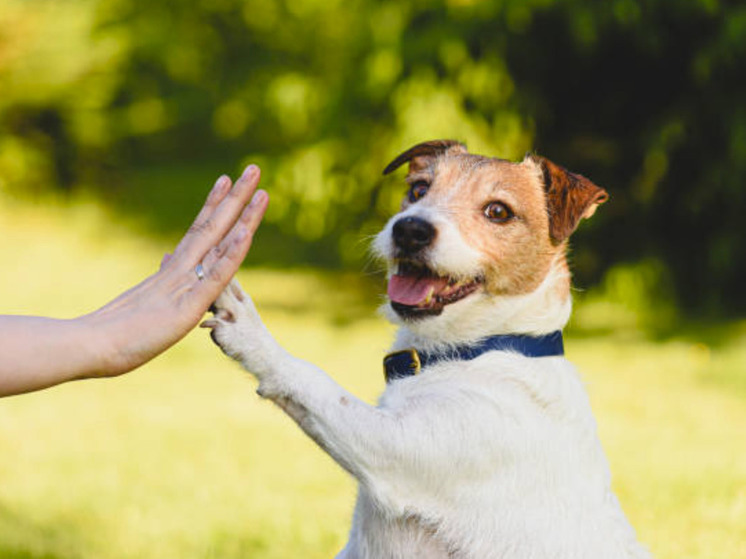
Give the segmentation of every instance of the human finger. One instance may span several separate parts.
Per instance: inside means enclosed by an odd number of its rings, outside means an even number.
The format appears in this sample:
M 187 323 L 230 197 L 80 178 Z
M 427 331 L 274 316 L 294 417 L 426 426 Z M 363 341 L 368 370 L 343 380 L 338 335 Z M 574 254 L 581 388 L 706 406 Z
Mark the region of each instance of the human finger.
M 218 257 L 210 262 L 209 267 L 203 264 L 205 278 L 199 282 L 195 291 L 199 294 L 196 298 L 203 302 L 206 306 L 217 298 L 238 270 L 250 248 L 255 233 L 266 211 L 269 199 L 265 191 L 258 191 L 252 201 L 225 240 Z
M 186 267 L 192 267 L 203 258 L 210 248 L 218 244 L 235 223 L 243 209 L 256 189 L 260 175 L 259 168 L 255 165 L 249 165 L 241 177 L 207 217 L 203 221 L 195 222 L 184 237 L 178 248 L 181 264 Z
M 239 218 L 231 230 L 223 239 L 219 244 L 211 248 L 202 260 L 202 264 L 204 269 L 209 271 L 214 265 L 225 253 L 238 234 L 240 228 L 244 227 L 248 229 L 249 235 L 253 236 L 261 221 L 265 211 L 268 198 L 267 192 L 259 189 L 254 195 L 251 202 L 242 212 Z
M 178 256 L 183 253 L 184 246 L 187 244 L 190 238 L 203 229 L 219 204 L 226 196 L 232 185 L 231 179 L 225 173 L 217 179 L 209 193 L 203 205 L 187 232 L 182 238 L 173 252 L 171 256 Z M 167 262 L 162 262 L 162 267 Z
M 200 229 L 209 218 L 228 193 L 232 185 L 230 178 L 224 174 L 219 177 L 208 195 L 204 204 L 194 221 L 190 229 Z
M 204 270 L 209 270 L 214 264 L 223 254 L 227 246 L 226 242 L 233 233 L 232 230 L 223 240 L 220 244 L 213 247 L 208 251 L 202 260 L 201 263 Z

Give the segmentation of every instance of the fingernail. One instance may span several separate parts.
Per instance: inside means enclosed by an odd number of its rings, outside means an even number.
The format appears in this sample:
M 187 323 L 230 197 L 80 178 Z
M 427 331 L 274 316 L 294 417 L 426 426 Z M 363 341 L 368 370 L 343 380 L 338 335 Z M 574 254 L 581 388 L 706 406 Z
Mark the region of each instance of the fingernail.
M 225 175 L 221 175 L 216 181 L 211 191 L 211 195 L 217 195 L 222 193 L 226 189 L 227 181 L 228 177 Z
M 266 191 L 261 190 L 257 190 L 251 199 L 250 206 L 254 207 L 264 202 L 268 195 L 267 195 Z
M 244 178 L 248 178 L 254 175 L 258 172 L 258 167 L 254 164 L 250 164 L 244 171 L 242 177 Z

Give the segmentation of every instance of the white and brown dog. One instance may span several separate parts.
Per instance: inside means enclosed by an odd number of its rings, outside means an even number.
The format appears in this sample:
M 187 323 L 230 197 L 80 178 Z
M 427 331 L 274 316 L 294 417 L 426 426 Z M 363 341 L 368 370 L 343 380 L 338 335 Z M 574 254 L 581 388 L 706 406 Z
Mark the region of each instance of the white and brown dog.
M 313 440 L 359 481 L 359 494 L 349 541 L 339 557 L 348 559 L 431 558 L 590 559 L 647 558 L 610 487 L 610 474 L 584 387 L 574 367 L 563 357 L 561 331 L 571 311 L 570 276 L 565 256 L 568 235 L 608 197 L 603 189 L 543 158 L 530 155 L 519 163 L 471 154 L 457 141 L 434 141 L 417 145 L 393 160 L 385 174 L 409 162 L 409 191 L 400 211 L 378 235 L 373 249 L 389 265 L 387 316 L 400 327 L 391 355 L 385 361 L 389 382 L 376 408 L 358 400 L 315 366 L 287 354 L 265 329 L 250 299 L 235 282 L 217 299 L 214 317 L 207 322 L 216 343 L 259 379 L 258 393 L 279 405 Z

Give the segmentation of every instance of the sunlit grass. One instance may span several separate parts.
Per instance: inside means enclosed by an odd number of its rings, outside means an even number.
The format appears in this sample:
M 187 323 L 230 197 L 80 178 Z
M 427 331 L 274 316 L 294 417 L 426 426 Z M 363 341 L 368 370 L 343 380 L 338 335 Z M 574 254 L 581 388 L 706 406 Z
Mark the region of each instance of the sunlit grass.
M 255 395 L 253 382 L 213 347 L 204 331 L 196 331 L 172 350 L 131 375 L 114 380 L 83 382 L 0 401 L 0 557 L 18 559 L 137 559 L 330 557 L 344 544 L 354 498 L 355 484 L 278 410 Z M 572 337 L 567 342 L 568 355 L 578 366 L 586 379 L 620 499 L 642 539 L 659 558 L 746 558 L 746 389 L 746 330 L 735 324 L 721 347 L 688 335 L 656 343 L 636 334 Z M 70 208 L 17 206 L 5 201 L 0 206 L 1 312 L 71 316 L 91 310 L 153 271 L 169 246 L 143 238 L 93 205 L 81 203 Z M 350 288 L 349 278 L 294 271 L 247 270 L 240 275 L 245 287 L 253 293 L 269 327 L 289 350 L 322 366 L 343 385 L 370 402 L 383 387 L 380 359 L 393 333 Z

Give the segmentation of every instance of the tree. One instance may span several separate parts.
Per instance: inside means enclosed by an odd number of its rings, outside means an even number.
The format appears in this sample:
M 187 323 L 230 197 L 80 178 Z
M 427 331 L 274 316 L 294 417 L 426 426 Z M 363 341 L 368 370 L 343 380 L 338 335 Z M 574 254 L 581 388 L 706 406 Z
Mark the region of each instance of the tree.
M 155 229 L 182 228 L 211 176 L 249 160 L 261 163 L 273 200 L 259 251 L 264 262 L 360 266 L 362 234 L 373 232 L 396 207 L 403 188 L 379 173 L 391 157 L 418 141 L 442 137 L 460 138 L 475 152 L 513 159 L 533 149 L 608 188 L 613 198 L 582 231 L 573 260 L 582 284 L 597 280 L 613 265 L 651 259 L 660 260 L 681 305 L 692 312 L 744 312 L 746 296 L 740 286 L 746 266 L 746 231 L 739 219 L 746 197 L 746 112 L 743 108 L 746 49 L 746 9 L 725 3 L 616 0 L 600 3 L 575 0 L 442 0 L 437 2 L 352 0 L 263 0 L 180 3 L 167 0 L 92 0 L 70 3 L 8 1 L 4 9 L 9 22 L 0 38 L 0 188 L 17 190 L 40 184 L 96 189 L 120 210 L 150 216 Z

